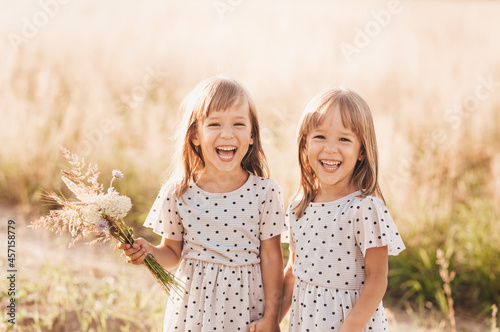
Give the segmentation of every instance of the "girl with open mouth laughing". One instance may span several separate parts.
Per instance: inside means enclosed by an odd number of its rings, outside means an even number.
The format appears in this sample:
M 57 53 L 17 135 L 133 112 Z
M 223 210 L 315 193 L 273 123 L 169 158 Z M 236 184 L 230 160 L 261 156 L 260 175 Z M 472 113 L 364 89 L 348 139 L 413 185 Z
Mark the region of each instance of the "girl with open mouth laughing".
M 144 224 L 162 237 L 161 245 L 155 246 L 143 239 L 137 239 L 132 247 L 125 245 L 120 246 L 134 264 L 141 264 L 149 252 L 168 270 L 179 266 L 176 274 L 186 285 L 187 293 L 178 295 L 171 293 L 165 316 L 164 331 L 247 331 L 247 325 L 253 321 L 257 331 L 279 331 L 279 314 L 283 284 L 283 264 L 280 235 L 286 227 L 281 189 L 274 180 L 269 179 L 267 161 L 262 149 L 256 110 L 250 95 L 242 85 L 233 79 L 222 77 L 215 77 L 201 82 L 186 98 L 181 106 L 184 116 L 178 135 L 177 157 L 174 161 L 170 179 L 162 188 Z

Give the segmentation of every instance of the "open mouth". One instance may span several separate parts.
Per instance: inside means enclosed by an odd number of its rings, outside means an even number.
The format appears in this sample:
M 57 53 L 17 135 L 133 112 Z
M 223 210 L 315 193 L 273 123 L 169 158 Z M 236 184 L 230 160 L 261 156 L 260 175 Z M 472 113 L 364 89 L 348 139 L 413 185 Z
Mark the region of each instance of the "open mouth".
M 234 156 L 236 152 L 237 148 L 234 146 L 218 146 L 220 147 L 216 147 L 216 150 L 217 154 L 222 160 L 227 161 L 231 160 Z
M 340 161 L 336 161 L 320 160 L 320 162 L 325 170 L 328 171 L 333 171 L 339 168 L 342 163 Z

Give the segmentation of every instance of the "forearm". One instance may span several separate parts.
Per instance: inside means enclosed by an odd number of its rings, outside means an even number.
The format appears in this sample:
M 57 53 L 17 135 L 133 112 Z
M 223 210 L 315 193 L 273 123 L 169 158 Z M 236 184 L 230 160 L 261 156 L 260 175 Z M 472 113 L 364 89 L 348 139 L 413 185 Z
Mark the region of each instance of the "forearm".
M 151 245 L 149 253 L 153 255 L 156 260 L 167 270 L 173 269 L 177 267 L 180 261 L 180 254 L 176 253 L 172 248 L 162 243 L 156 246 Z
M 261 264 L 262 276 L 265 298 L 265 307 L 264 316 L 265 316 L 279 323 L 283 286 L 283 261 L 281 249 L 281 244 L 279 236 L 268 240 L 273 242 L 267 244 L 261 254 Z
M 363 288 L 359 298 L 351 311 L 346 318 L 340 331 L 361 332 L 375 312 L 381 301 L 387 289 L 388 261 L 388 252 L 387 245 L 383 247 L 373 248 L 368 249 L 365 256 L 365 270 L 366 276 Z
M 382 273 L 378 274 L 374 274 L 367 276 L 362 291 L 358 300 L 351 311 L 346 318 L 344 324 L 347 327 L 351 327 L 347 331 L 362 331 L 373 315 L 382 300 L 387 288 L 387 274 Z
M 281 305 L 283 285 L 283 274 L 281 268 L 277 274 L 275 271 L 271 272 L 269 271 L 274 270 L 278 270 L 273 267 L 269 263 L 268 267 L 263 269 L 263 282 L 265 297 L 265 310 L 264 312 L 265 316 L 271 316 L 279 322 Z M 269 272 L 264 272 L 266 270 Z
M 294 283 L 295 283 L 295 277 L 292 272 L 293 266 L 292 259 L 290 258 L 289 262 L 286 267 L 284 273 L 284 281 L 283 292 L 282 305 L 280 313 L 280 322 L 283 320 L 287 313 L 290 309 L 292 303 Z

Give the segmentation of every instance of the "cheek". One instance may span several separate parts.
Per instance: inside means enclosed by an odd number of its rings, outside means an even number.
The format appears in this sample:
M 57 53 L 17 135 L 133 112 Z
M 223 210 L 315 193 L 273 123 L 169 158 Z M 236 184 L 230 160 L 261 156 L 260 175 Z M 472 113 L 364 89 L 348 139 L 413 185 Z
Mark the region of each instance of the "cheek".
M 304 149 L 305 154 L 306 154 L 309 156 L 318 156 L 321 151 L 323 148 L 323 146 L 322 145 L 317 143 L 317 142 L 310 142 L 305 144 Z

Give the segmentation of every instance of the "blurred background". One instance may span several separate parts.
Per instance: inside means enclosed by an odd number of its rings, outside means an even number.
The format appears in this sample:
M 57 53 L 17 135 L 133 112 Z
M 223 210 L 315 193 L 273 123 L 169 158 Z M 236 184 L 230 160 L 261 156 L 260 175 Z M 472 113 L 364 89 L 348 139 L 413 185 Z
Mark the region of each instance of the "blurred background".
M 141 226 L 160 187 L 172 153 L 174 132 L 179 120 L 178 107 L 183 97 L 202 79 L 224 73 L 241 81 L 255 98 L 260 118 L 264 146 L 273 176 L 283 188 L 287 201 L 297 189 L 298 175 L 295 140 L 296 125 L 307 101 L 323 88 L 342 85 L 354 89 L 364 97 L 373 111 L 380 153 L 381 186 L 390 210 L 408 248 L 400 256 L 390 258 L 389 288 L 385 301 L 393 331 L 453 331 L 452 320 L 457 319 L 457 331 L 495 331 L 498 320 L 494 305 L 500 305 L 500 204 L 500 20 L 500 1 L 320 1 L 206 0 L 194 1 L 72 0 L 0 1 L 0 207 L 2 234 L 7 234 L 7 219 L 16 220 L 18 263 L 16 325 L 11 325 L 3 316 L 0 329 L 36 331 L 161 331 L 166 298 L 145 270 L 124 264 L 119 252 L 107 247 L 67 246 L 68 239 L 26 228 L 29 222 L 50 208 L 42 197 L 46 190 L 64 191 L 59 169 L 68 168 L 59 149 L 60 144 L 99 166 L 102 182 L 108 183 L 112 169 L 121 169 L 127 177 L 116 183 L 121 193 L 132 198 L 134 209 L 127 219 L 138 234 L 154 241 L 160 240 Z M 8 303 L 6 278 L 2 277 L 1 307 Z M 7 256 L 0 258 L 3 274 L 7 269 Z M 438 265 L 437 250 L 445 253 Z

